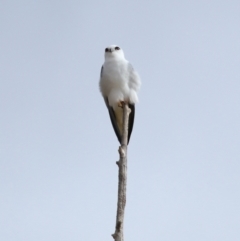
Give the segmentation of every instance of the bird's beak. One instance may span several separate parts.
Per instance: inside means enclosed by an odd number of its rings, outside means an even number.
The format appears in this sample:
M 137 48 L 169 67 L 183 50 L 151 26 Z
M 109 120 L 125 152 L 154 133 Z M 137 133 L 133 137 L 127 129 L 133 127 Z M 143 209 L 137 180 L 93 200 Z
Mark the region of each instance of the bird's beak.
M 112 49 L 110 47 L 109 52 L 112 52 Z

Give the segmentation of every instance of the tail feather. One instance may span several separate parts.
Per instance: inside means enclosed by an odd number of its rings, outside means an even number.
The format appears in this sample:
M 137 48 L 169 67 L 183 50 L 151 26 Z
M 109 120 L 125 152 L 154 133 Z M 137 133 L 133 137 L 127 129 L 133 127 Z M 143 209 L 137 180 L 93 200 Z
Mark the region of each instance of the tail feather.
M 107 100 L 105 100 L 106 104 L 108 108 L 109 114 L 113 128 L 120 144 L 121 144 L 122 137 L 121 132 L 123 131 L 120 131 L 118 126 L 116 116 L 113 108 L 110 106 L 109 105 Z M 129 104 L 129 108 L 131 109 L 131 113 L 129 114 L 128 131 L 128 143 L 129 143 L 131 135 L 133 128 L 135 112 L 135 105 L 133 104 Z

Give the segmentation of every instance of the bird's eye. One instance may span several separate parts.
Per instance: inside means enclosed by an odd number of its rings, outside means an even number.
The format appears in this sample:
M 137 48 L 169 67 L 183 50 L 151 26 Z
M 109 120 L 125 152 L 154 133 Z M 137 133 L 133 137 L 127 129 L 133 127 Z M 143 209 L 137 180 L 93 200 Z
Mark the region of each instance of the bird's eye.
M 115 50 L 120 50 L 120 48 L 119 47 L 115 47 Z
M 107 49 L 106 47 L 105 52 L 108 52 L 108 48 Z

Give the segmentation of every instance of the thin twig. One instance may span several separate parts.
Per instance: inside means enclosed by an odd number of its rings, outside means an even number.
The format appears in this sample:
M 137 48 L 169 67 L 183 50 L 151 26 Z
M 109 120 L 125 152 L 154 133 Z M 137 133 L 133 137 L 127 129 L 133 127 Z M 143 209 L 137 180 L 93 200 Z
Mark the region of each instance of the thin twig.
M 123 229 L 124 219 L 124 215 L 126 200 L 126 195 L 127 173 L 127 154 L 128 132 L 128 127 L 129 115 L 131 111 L 131 109 L 129 108 L 127 103 L 123 103 L 123 127 L 121 145 L 118 151 L 120 156 L 120 160 L 117 163 L 119 170 L 118 179 L 119 177 L 118 186 L 118 193 L 117 212 L 115 232 L 116 233 L 112 234 L 112 235 L 115 241 L 122 241 L 124 240 Z

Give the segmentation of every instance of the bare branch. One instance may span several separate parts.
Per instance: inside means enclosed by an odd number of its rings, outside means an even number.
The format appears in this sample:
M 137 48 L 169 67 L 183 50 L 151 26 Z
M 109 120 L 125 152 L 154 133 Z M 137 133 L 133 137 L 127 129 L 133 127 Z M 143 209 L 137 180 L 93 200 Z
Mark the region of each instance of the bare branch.
M 113 234 L 112 235 L 115 241 L 123 241 L 124 239 L 123 231 L 124 219 L 124 214 L 126 202 L 126 195 L 127 173 L 127 154 L 128 132 L 128 127 L 129 115 L 131 111 L 131 109 L 129 108 L 127 103 L 123 103 L 123 127 L 121 145 L 119 148 L 118 152 L 119 152 L 120 159 L 117 163 L 119 170 L 118 179 L 119 177 L 118 186 L 118 194 L 117 211 L 116 224 L 115 229 L 115 233 Z

